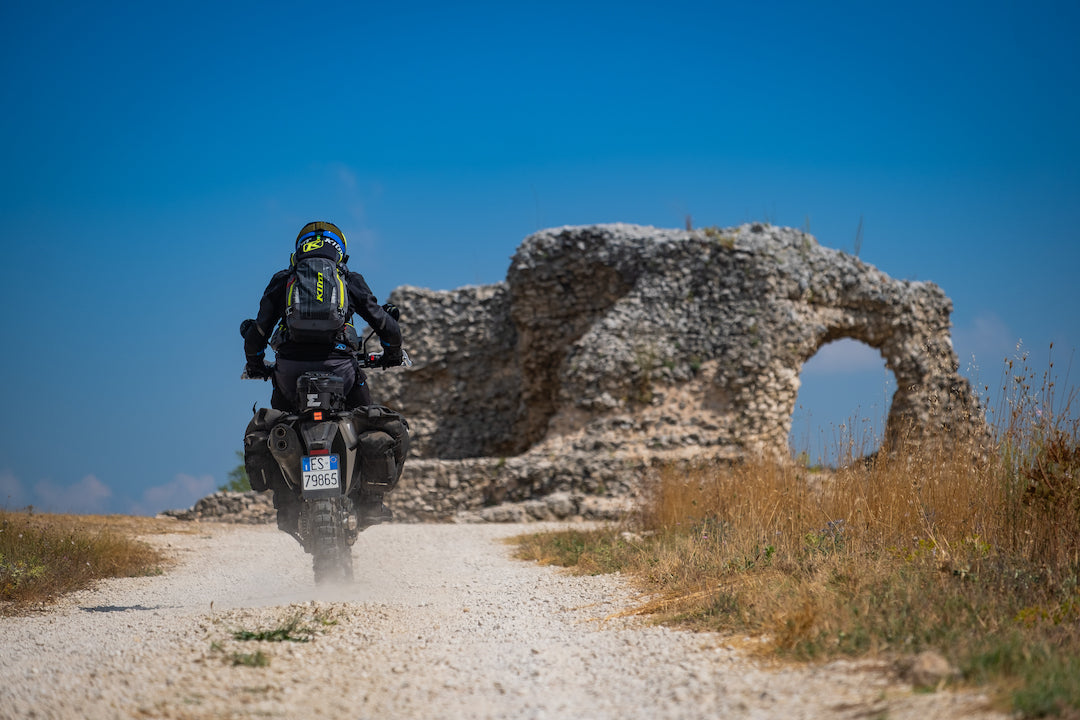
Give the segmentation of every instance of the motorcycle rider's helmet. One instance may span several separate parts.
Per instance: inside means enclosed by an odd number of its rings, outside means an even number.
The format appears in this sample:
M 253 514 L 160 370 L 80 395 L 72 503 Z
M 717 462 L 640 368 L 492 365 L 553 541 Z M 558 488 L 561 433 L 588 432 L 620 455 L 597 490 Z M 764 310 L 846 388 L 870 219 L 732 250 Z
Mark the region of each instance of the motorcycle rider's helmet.
M 306 224 L 297 235 L 295 249 L 297 253 L 309 253 L 316 248 L 323 250 L 317 254 L 324 255 L 328 249 L 336 250 L 337 262 L 346 262 L 348 258 L 347 251 L 347 241 L 341 230 L 335 224 L 325 221 L 314 221 Z

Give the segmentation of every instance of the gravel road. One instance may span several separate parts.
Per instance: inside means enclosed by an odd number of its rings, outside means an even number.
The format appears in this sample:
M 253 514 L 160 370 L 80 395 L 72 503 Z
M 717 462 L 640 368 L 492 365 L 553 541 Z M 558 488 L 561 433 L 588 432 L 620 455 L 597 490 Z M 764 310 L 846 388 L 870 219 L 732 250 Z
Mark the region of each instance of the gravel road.
M 619 577 L 572 577 L 558 570 L 513 560 L 501 538 L 546 527 L 535 525 L 387 525 L 365 531 L 354 548 L 358 580 L 350 586 L 324 589 L 313 586 L 309 560 L 294 541 L 270 527 L 202 523 L 195 534 L 151 535 L 147 540 L 177 555 L 179 564 L 159 577 L 112 580 L 68 598 L 46 613 L 0 619 L 0 718 L 486 718 L 656 720 L 660 718 L 993 718 L 984 697 L 974 693 L 915 693 L 879 664 L 840 662 L 814 667 L 781 666 L 755 659 L 723 637 L 656 628 L 639 618 L 608 618 L 633 604 L 633 593 Z M 290 629 L 294 641 L 237 640 L 236 633 Z

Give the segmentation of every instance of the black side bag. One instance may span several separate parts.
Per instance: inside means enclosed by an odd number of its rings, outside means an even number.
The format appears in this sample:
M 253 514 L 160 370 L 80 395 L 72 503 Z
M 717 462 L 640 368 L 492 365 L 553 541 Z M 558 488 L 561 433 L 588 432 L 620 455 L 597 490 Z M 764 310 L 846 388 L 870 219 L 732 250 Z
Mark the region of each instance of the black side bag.
M 391 491 L 400 479 L 409 448 L 408 422 L 398 413 L 383 406 L 372 405 L 355 409 L 353 413 L 353 423 L 357 431 L 360 456 L 361 490 L 382 493 Z
M 385 493 L 393 488 L 399 476 L 399 471 L 395 455 L 396 443 L 395 439 L 385 432 L 377 430 L 369 430 L 359 434 L 359 446 L 361 457 L 360 464 L 362 489 Z
M 275 409 L 259 408 L 255 413 L 247 428 L 244 438 L 245 469 L 252 489 L 259 492 L 286 485 L 285 479 L 277 462 L 273 456 L 269 445 L 270 431 L 286 413 Z

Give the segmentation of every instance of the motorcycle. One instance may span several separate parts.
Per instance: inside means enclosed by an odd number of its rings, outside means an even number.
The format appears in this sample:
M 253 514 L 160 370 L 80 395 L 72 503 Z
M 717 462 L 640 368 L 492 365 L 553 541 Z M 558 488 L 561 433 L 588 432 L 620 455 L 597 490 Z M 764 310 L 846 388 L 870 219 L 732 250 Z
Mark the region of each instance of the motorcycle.
M 353 575 L 351 548 L 361 531 L 374 524 L 364 519 L 361 508 L 362 497 L 381 496 L 396 485 L 408 447 L 408 423 L 398 413 L 376 404 L 350 410 L 345 407 L 344 379 L 327 372 L 306 372 L 297 381 L 298 408 L 293 412 L 253 407 L 254 416 L 245 433 L 245 466 L 253 490 L 273 489 L 279 528 L 295 538 L 312 558 L 315 583 L 352 581 Z M 366 347 L 375 333 L 370 332 L 355 355 L 361 369 L 382 367 L 383 352 L 367 352 Z M 401 366 L 411 367 L 412 362 L 403 350 Z M 241 378 L 251 379 L 245 370 Z

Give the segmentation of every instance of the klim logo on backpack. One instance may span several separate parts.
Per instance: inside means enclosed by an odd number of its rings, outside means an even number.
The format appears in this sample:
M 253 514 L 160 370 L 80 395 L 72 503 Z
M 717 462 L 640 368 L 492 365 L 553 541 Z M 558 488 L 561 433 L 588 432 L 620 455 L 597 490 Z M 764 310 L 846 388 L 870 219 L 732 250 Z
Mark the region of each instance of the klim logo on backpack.
M 331 344 L 339 342 L 346 323 L 350 315 L 345 281 L 344 254 L 335 238 L 314 233 L 298 239 L 297 250 L 292 259 L 292 273 L 287 284 L 285 322 L 291 341 L 300 343 Z

